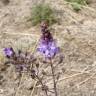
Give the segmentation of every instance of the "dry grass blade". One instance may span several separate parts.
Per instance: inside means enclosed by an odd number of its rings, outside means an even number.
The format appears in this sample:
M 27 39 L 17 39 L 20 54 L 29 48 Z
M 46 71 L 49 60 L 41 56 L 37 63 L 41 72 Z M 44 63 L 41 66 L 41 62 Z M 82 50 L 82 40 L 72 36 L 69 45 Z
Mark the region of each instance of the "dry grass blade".
M 14 95 L 14 96 L 18 96 L 18 92 L 21 86 L 20 86 L 23 79 L 23 77 L 24 73 L 23 73 L 21 78 L 20 76 L 19 82 L 17 87 L 18 87 L 16 90 L 15 94 Z
M 3 34 L 15 35 L 19 35 L 28 36 L 34 36 L 38 38 L 39 36 L 40 35 L 34 34 L 22 33 L 15 33 L 3 32 Z
M 83 84 L 93 78 L 96 74 L 96 72 L 94 73 L 88 78 L 76 85 L 79 86 Z
M 31 95 L 29 96 L 34 96 L 34 92 L 36 87 L 37 81 L 35 81 L 33 88 L 31 92 Z
M 58 83 L 62 82 L 67 79 L 72 78 L 76 76 L 81 75 L 86 73 L 87 75 L 91 70 L 92 72 L 92 70 L 96 65 L 96 63 L 93 63 L 92 68 L 90 70 L 86 71 L 89 67 L 88 65 L 84 70 L 80 72 L 80 71 L 76 74 L 63 78 L 59 79 L 58 82 Z M 52 82 L 49 82 L 45 85 L 50 85 L 54 83 L 51 81 Z M 42 85 L 38 86 L 36 87 L 42 87 L 40 86 Z M 93 78 L 93 75 L 92 76 Z

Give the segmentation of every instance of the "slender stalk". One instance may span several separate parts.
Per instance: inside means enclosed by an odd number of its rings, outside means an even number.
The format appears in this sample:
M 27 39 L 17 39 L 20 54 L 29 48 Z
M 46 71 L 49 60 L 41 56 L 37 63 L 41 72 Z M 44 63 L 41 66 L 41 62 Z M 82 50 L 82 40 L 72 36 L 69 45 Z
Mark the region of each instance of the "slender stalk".
M 42 81 L 38 76 L 38 75 L 35 74 L 35 75 L 41 84 L 43 88 L 44 86 L 44 85 Z M 48 96 L 48 93 L 46 89 L 44 90 L 46 95 L 47 96 Z
M 57 94 L 57 90 L 55 78 L 54 69 L 51 58 L 50 61 L 50 62 L 52 74 L 54 87 L 55 96 L 59 96 Z

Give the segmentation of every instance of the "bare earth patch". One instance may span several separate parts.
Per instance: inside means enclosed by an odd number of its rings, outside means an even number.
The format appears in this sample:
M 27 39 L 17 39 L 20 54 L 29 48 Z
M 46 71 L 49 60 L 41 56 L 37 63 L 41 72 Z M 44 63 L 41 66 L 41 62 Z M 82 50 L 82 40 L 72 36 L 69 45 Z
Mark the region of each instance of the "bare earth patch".
M 57 85 L 58 85 L 58 96 L 96 96 L 96 13 L 96 9 L 94 6 L 96 2 L 95 1 L 88 6 L 84 7 L 79 13 L 74 12 L 69 4 L 68 4 L 62 0 L 57 0 L 59 1 L 53 0 L 44 1 L 44 2 L 50 4 L 50 6 L 56 10 L 58 18 L 60 18 L 60 24 L 55 24 L 51 27 L 55 30 L 52 30 L 52 34 L 53 34 L 55 39 L 57 39 L 58 43 L 58 44 L 61 48 L 63 56 L 65 57 L 63 62 L 55 69 L 62 74 L 59 81 Z M 30 14 L 32 6 L 38 2 L 43 2 L 43 0 L 10 0 L 10 2 L 6 5 L 4 5 L 0 0 L 0 58 L 2 57 L 2 51 L 4 47 L 13 46 L 17 51 L 17 48 L 23 48 L 21 49 L 26 50 L 29 48 L 30 51 L 34 51 L 35 46 L 39 43 L 38 42 L 40 35 L 40 31 L 39 27 L 32 27 L 30 22 L 27 22 L 27 18 L 30 17 Z M 13 66 L 9 66 L 5 67 L 3 63 L 4 59 L 0 59 L 0 92 L 0 96 L 14 96 L 15 93 L 17 94 L 15 96 L 44 96 L 40 88 L 35 88 L 33 93 L 32 94 L 33 90 L 29 90 L 30 85 L 35 86 L 36 81 L 32 81 L 30 77 L 28 77 L 25 73 L 22 78 L 20 86 L 18 88 L 18 82 L 19 82 L 18 78 L 18 74 L 15 73 L 14 68 Z M 49 77 L 44 81 L 47 82 L 50 87 L 52 87 L 52 81 Z M 44 68 L 47 72 L 48 74 L 49 70 L 49 68 L 47 68 L 45 64 L 41 69 Z M 53 96 L 53 94 L 50 95 Z

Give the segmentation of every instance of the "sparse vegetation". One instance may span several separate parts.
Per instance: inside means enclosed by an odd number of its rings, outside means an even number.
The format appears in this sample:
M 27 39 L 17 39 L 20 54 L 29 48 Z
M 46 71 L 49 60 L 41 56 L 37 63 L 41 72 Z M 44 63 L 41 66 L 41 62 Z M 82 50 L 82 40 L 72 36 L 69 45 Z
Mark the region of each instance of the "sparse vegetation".
M 48 22 L 49 24 L 50 25 L 56 22 L 56 19 L 53 11 L 50 7 L 49 5 L 39 4 L 40 5 L 36 5 L 36 6 L 32 8 L 32 12 L 31 16 L 30 21 L 32 21 L 32 25 L 34 25 L 34 26 L 38 24 L 43 20 Z
M 4 0 L 1 0 L 0 3 L 0 22 L 1 20 L 0 29 L 0 84 L 0 96 L 57 96 L 96 96 L 96 32 L 96 0 L 91 0 L 88 5 L 84 4 L 84 5 L 73 2 L 69 2 L 62 0 L 50 0 L 46 1 L 42 0 L 9 0 L 10 2 L 6 6 L 2 1 Z M 33 9 L 32 7 L 37 5 L 34 4 L 40 4 L 40 3 L 44 4 L 48 3 L 54 12 L 53 7 L 55 10 L 56 16 L 54 15 L 57 19 L 59 23 L 58 22 L 49 27 L 46 23 L 46 21 L 44 25 L 44 21 L 36 26 L 32 26 L 32 19 L 28 22 L 25 21 L 29 19 L 32 15 L 36 16 L 33 14 L 29 14 L 31 13 Z M 56 43 L 57 47 L 60 47 L 60 54 L 56 54 L 56 55 L 52 60 L 47 58 L 45 58 L 45 52 L 47 57 L 49 57 L 48 50 L 51 50 L 50 46 L 51 44 L 46 48 L 43 45 L 44 49 L 48 49 L 47 51 L 42 51 L 42 53 L 39 53 L 37 49 L 38 49 L 41 41 L 41 36 L 47 41 L 51 39 L 52 42 L 52 40 L 51 36 L 46 34 L 42 35 L 44 31 L 52 33 L 53 38 Z M 8 48 L 9 48 L 12 47 L 14 51 L 13 54 L 7 50 L 12 55 L 11 59 L 7 52 L 5 55 L 3 49 Z M 52 43 L 52 51 L 56 53 L 53 49 L 55 49 Z M 76 12 L 72 7 L 76 6 Z M 77 9 L 78 5 L 80 9 Z M 47 26 L 48 29 L 44 28 Z M 53 58 L 54 54 L 52 54 Z
M 69 1 L 75 11 L 77 11 L 81 10 L 82 6 L 83 5 L 84 5 L 88 4 L 88 0 L 66 0 L 68 3 Z

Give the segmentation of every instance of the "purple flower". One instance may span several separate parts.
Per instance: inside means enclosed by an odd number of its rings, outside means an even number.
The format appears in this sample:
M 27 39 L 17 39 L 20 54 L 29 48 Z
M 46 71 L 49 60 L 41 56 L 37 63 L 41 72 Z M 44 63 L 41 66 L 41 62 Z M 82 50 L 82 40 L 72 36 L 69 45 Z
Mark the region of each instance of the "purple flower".
M 5 48 L 4 51 L 5 56 L 10 57 L 14 54 L 13 48 Z
M 47 42 L 47 43 L 41 40 L 39 45 L 37 49 L 37 51 L 38 51 L 43 54 L 46 58 L 53 58 L 59 51 L 59 47 L 57 47 L 56 42 L 54 40 L 52 41 Z

